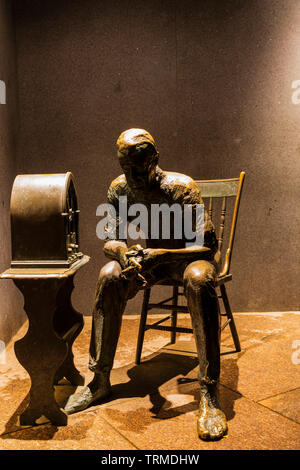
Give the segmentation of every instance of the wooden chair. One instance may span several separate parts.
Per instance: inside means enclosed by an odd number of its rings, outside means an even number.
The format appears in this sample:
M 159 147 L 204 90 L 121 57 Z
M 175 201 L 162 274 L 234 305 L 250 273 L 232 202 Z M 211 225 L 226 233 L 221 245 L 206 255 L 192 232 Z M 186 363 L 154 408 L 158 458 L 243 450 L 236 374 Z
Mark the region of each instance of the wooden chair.
M 236 229 L 239 208 L 245 174 L 245 172 L 241 172 L 238 178 L 215 180 L 196 180 L 201 192 L 202 197 L 205 202 L 208 198 L 208 214 L 211 220 L 213 220 L 213 216 L 215 200 L 221 201 L 218 243 L 218 247 L 222 254 L 226 212 L 228 203 L 226 198 L 234 198 L 228 242 L 223 265 L 215 284 L 216 288 L 220 288 L 220 294 L 217 298 L 221 298 L 225 309 L 225 313 L 221 313 L 221 317 L 227 317 L 221 328 L 221 332 L 229 325 L 235 348 L 234 352 L 239 352 L 241 349 L 239 339 L 226 290 L 225 284 L 233 279 L 230 270 L 230 265 Z M 185 295 L 179 289 L 182 284 L 171 282 L 161 283 L 173 287 L 173 292 L 172 296 L 158 303 L 150 303 L 151 288 L 145 288 L 140 322 L 136 353 L 136 364 L 140 364 L 145 331 L 152 329 L 171 332 L 171 343 L 175 343 L 176 339 L 176 333 L 193 333 L 192 328 L 177 327 L 177 314 L 180 312 L 185 313 L 189 313 L 187 306 L 178 305 L 178 297 Z M 148 312 L 153 309 L 170 310 L 171 314 L 152 324 L 147 324 L 147 318 Z M 171 320 L 171 326 L 161 325 L 168 320 Z M 218 230 L 216 224 L 214 229 Z

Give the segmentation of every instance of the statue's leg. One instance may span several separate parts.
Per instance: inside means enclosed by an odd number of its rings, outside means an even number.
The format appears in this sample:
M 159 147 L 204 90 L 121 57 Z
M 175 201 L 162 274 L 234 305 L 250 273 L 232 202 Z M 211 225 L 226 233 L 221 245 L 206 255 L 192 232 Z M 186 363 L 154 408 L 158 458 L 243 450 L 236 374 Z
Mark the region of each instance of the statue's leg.
M 71 396 L 65 406 L 65 411 L 69 414 L 85 409 L 93 402 L 103 399 L 111 393 L 110 376 L 121 328 L 122 317 L 126 304 L 130 289 L 130 282 L 120 277 L 122 269 L 118 262 L 113 261 L 108 263 L 101 269 L 97 285 L 93 310 L 92 328 L 90 344 L 90 352 L 89 367 L 95 374 L 93 380 L 82 391 Z
M 213 264 L 207 261 L 202 260 L 193 262 L 186 267 L 183 277 L 184 285 L 184 290 L 191 317 L 199 360 L 200 405 L 200 414 L 197 422 L 199 437 L 205 440 L 213 439 L 217 439 L 223 436 L 227 430 L 227 424 L 225 415 L 220 409 L 218 401 L 218 383 L 220 371 L 220 320 L 218 299 L 214 286 L 214 281 L 216 277 L 216 270 Z

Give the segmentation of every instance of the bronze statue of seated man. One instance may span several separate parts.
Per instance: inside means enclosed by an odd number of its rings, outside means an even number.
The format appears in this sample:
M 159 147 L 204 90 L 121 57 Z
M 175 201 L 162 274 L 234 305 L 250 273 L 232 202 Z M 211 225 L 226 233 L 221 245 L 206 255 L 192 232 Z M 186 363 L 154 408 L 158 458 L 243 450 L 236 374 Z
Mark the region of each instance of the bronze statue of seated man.
M 118 236 L 105 242 L 104 251 L 107 257 L 111 259 L 100 271 L 95 297 L 91 338 L 89 367 L 95 374 L 93 379 L 82 391 L 70 396 L 64 410 L 69 414 L 85 409 L 92 403 L 108 396 L 111 392 L 110 373 L 112 368 L 121 326 L 122 316 L 128 299 L 133 298 L 142 286 L 144 278 L 151 285 L 164 280 L 182 281 L 192 323 L 199 361 L 200 408 L 197 424 L 199 437 L 205 440 L 220 438 L 227 432 L 227 424 L 225 414 L 221 411 L 218 400 L 218 383 L 220 371 L 220 325 L 219 306 L 214 284 L 218 271 L 220 259 L 214 228 L 205 211 L 204 244 L 202 248 L 187 245 L 187 240 L 175 238 L 173 226 L 169 238 L 147 239 L 147 249 L 137 245 L 130 247 Z M 115 208 L 118 218 L 119 197 L 127 196 L 128 207 L 133 204 L 140 203 L 151 209 L 151 204 L 175 204 L 196 206 L 203 203 L 198 186 L 192 178 L 179 173 L 163 171 L 158 165 L 158 153 L 154 139 L 148 132 L 142 129 L 129 129 L 121 134 L 117 141 L 118 155 L 119 161 L 124 173 L 112 182 L 108 191 L 108 202 Z

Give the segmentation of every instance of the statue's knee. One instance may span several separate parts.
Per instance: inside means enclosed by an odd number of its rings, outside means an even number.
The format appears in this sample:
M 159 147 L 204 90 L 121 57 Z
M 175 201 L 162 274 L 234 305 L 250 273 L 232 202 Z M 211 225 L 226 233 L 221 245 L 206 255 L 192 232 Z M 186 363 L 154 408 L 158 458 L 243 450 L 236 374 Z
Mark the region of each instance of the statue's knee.
M 102 284 L 108 282 L 114 281 L 118 281 L 120 280 L 120 276 L 122 269 L 120 265 L 117 261 L 112 261 L 103 266 L 100 271 L 99 274 L 98 282 Z
M 190 287 L 198 290 L 202 288 L 212 284 L 215 279 L 215 270 L 214 266 L 209 263 L 205 261 L 197 261 L 190 264 L 186 269 L 184 273 L 184 277 L 183 279 L 185 288 Z

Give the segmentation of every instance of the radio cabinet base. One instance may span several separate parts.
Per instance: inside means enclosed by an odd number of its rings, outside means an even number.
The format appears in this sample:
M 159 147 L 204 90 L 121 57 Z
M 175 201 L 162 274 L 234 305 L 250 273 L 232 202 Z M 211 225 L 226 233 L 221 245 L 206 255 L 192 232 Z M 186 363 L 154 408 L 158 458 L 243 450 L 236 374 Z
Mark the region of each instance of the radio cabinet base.
M 53 425 L 62 426 L 67 424 L 67 414 L 58 405 L 54 396 L 54 385 L 64 377 L 73 385 L 84 385 L 84 378 L 77 369 L 74 364 L 72 348 L 73 343 L 83 328 L 83 315 L 75 311 L 71 303 L 71 295 L 74 287 L 73 279 L 78 268 L 87 262 L 89 259 L 86 255 L 77 268 L 68 270 L 55 276 L 54 273 L 37 275 L 28 272 L 13 274 L 13 270 L 9 270 L 2 274 L 0 278 L 11 278 L 24 297 L 24 308 L 29 321 L 29 326 L 26 335 L 14 344 L 16 357 L 29 374 L 31 381 L 30 398 L 28 407 L 20 417 L 20 425 L 35 425 L 37 419 L 44 415 Z

